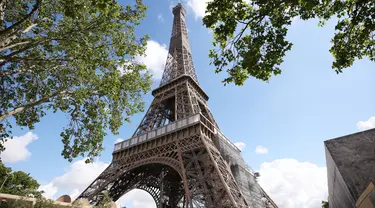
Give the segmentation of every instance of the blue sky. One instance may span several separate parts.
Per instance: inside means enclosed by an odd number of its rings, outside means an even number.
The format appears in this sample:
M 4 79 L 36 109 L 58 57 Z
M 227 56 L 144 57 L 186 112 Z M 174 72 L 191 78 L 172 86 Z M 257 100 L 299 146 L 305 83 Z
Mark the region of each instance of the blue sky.
M 184 0 L 183 4 L 187 10 L 187 23 L 193 59 L 200 84 L 210 98 L 208 104 L 223 133 L 234 142 L 242 142 L 243 156 L 252 168 L 261 172 L 260 182 L 281 207 L 319 207 L 319 202 L 327 197 L 325 167 L 325 157 L 323 141 L 355 132 L 371 127 L 375 127 L 375 115 L 375 64 L 366 59 L 356 61 L 354 65 L 338 75 L 330 68 L 333 58 L 329 51 L 334 31 L 335 20 L 330 21 L 322 28 L 317 26 L 318 20 L 304 21 L 296 19 L 290 28 L 288 38 L 294 45 L 282 64 L 283 74 L 274 77 L 267 83 L 251 78 L 241 87 L 230 85 L 225 86 L 220 82 L 227 74 L 214 74 L 214 67 L 209 64 L 208 52 L 212 47 L 212 35 L 202 24 L 202 2 L 198 0 Z M 62 146 L 60 132 L 67 123 L 67 117 L 62 113 L 46 115 L 34 130 L 14 128 L 13 136 L 20 136 L 19 143 L 12 143 L 13 152 L 8 154 L 19 156 L 9 160 L 6 164 L 14 169 L 31 173 L 50 193 L 50 197 L 55 198 L 64 193 L 76 195 L 111 161 L 111 154 L 115 140 L 129 138 L 136 128 L 145 113 L 140 113 L 132 117 L 132 123 L 123 125 L 120 130 L 120 135 L 108 135 L 104 142 L 105 151 L 95 164 L 85 165 L 78 159 L 71 164 L 60 156 Z M 178 1 L 164 0 L 145 0 L 144 3 L 149 7 L 146 18 L 137 29 L 137 35 L 150 34 L 148 57 L 138 59 L 144 62 L 155 75 L 154 88 L 158 85 L 161 72 L 169 42 L 173 17 L 170 8 Z M 131 207 L 145 207 L 151 198 L 140 192 L 131 192 L 121 201 Z M 152 100 L 152 96 L 149 94 L 144 97 L 147 107 Z M 285 200 L 285 195 L 295 199 L 292 201 Z M 127 1 L 121 0 L 122 5 Z M 255 152 L 257 145 L 259 151 Z

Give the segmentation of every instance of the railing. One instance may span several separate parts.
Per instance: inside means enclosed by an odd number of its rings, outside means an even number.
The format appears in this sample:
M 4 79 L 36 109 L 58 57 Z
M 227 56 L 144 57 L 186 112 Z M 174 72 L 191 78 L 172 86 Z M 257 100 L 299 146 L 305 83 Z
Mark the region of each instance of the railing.
M 223 140 L 224 141 L 228 144 L 233 148 L 239 151 L 241 151 L 238 147 L 223 134 L 219 129 L 215 128 L 215 134 L 218 134 Z
M 217 128 L 205 117 L 201 114 L 199 113 L 192 116 L 173 122 L 152 131 L 150 131 L 132 138 L 125 140 L 115 144 L 114 151 L 115 151 L 135 145 L 141 142 L 147 141 L 159 136 L 184 127 L 195 123 L 201 122 L 207 126 L 209 128 L 214 131 L 214 133 L 219 135 L 223 140 L 233 148 L 238 150 L 239 151 L 241 150 L 235 145 Z
M 162 127 L 156 129 L 137 136 L 120 142 L 115 144 L 114 149 L 114 151 L 117 151 L 126 148 L 130 147 L 142 142 L 147 141 L 173 131 L 186 127 L 186 126 L 194 124 L 200 122 L 200 118 L 201 114 L 195 114 L 195 115 L 176 121 L 168 124 Z

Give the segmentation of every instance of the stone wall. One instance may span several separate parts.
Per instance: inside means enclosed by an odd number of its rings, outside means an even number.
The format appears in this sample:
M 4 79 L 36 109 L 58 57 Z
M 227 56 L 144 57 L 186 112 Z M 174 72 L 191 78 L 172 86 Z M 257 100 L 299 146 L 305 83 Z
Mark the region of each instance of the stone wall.
M 338 208 L 355 207 L 355 203 L 371 181 L 375 181 L 375 129 L 361 132 L 325 141 L 326 158 L 329 195 L 329 202 L 330 208 Z

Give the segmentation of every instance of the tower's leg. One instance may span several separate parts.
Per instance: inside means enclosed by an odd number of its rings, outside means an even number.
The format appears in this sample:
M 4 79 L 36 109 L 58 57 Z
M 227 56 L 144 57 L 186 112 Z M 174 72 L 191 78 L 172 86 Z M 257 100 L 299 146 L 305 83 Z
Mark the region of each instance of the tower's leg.
M 179 140 L 179 145 L 183 150 L 186 149 L 182 154 L 183 166 L 185 170 L 190 200 L 194 205 L 194 207 L 204 207 L 208 208 L 223 207 L 248 207 L 246 202 L 243 197 L 228 166 L 211 140 L 207 135 L 203 134 L 200 136 L 195 136 Z M 196 148 L 191 148 L 192 146 L 199 146 Z
M 164 198 L 163 200 L 164 194 L 164 185 L 163 187 L 164 181 L 163 182 L 164 178 L 164 170 L 162 169 L 161 171 L 159 181 L 160 179 L 160 186 L 159 184 L 160 188 L 159 187 L 160 191 L 160 196 L 159 194 L 160 199 L 160 203 L 158 208 L 163 208 L 164 202 Z

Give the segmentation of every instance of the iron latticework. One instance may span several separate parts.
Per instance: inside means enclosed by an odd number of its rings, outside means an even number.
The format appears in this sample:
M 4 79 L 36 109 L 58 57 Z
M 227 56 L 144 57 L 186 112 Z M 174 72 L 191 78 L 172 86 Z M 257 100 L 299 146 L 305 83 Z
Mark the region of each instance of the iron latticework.
M 154 99 L 139 126 L 131 138 L 116 144 L 114 149 L 112 162 L 78 198 L 86 198 L 93 204 L 100 202 L 104 191 L 108 191 L 110 197 L 115 201 L 129 191 L 136 188 L 144 190 L 153 197 L 158 208 L 174 207 L 207 207 L 211 208 L 222 207 L 273 207 L 277 207 L 258 184 L 254 173 L 247 166 L 242 157 L 238 148 L 221 133 L 207 105 L 208 97 L 204 91 L 199 86 L 192 60 L 185 21 L 185 11 L 180 3 L 173 10 L 174 17 L 172 33 L 167 61 L 160 86 L 152 92 Z
M 185 19 L 186 11 L 182 6 L 178 6 L 173 9 L 174 18 L 172 31 L 170 43 L 169 51 L 165 68 L 160 84 L 161 86 L 180 76 L 184 75 L 188 75 L 192 78 L 197 82 L 198 82 L 193 63 L 191 53 L 190 47 L 188 39 L 187 29 Z

